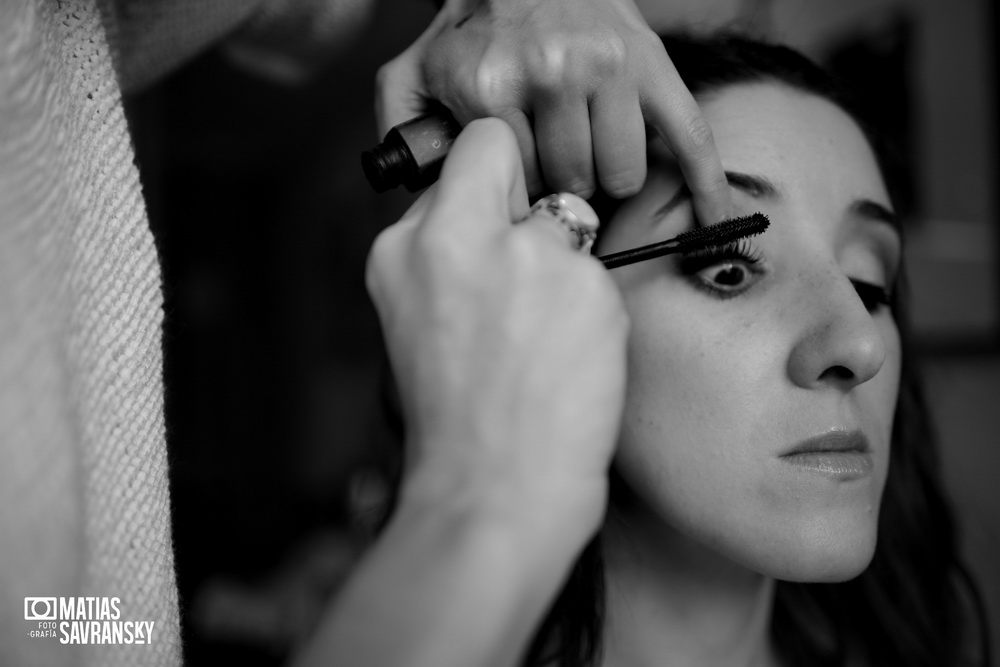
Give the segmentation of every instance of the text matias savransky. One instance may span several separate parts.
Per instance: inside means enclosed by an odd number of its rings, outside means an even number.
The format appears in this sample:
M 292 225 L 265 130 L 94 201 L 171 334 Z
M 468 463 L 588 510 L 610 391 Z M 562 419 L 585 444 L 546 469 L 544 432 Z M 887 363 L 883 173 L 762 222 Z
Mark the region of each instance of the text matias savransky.
M 62 644 L 151 644 L 153 637 L 154 621 L 121 620 L 121 599 L 116 597 L 25 597 L 25 620 L 37 622 L 38 627 L 27 632 L 30 637 L 57 637 Z

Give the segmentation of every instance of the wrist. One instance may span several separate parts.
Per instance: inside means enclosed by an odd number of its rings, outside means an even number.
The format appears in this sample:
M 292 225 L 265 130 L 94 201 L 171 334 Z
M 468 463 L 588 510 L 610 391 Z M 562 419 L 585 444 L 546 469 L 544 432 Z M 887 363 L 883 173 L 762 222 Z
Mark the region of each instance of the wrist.
M 602 524 L 607 500 L 607 475 L 601 475 L 595 480 L 573 480 L 548 478 L 533 480 L 513 479 L 505 475 L 479 475 L 463 474 L 437 466 L 425 465 L 416 467 L 406 476 L 401 490 L 399 507 L 415 513 L 429 513 L 460 525 L 477 525 L 527 546 L 535 545 L 548 550 L 578 553 Z
M 420 475 L 414 475 L 402 491 L 399 508 L 394 518 L 398 527 L 423 532 L 442 549 L 439 557 L 448 571 L 457 575 L 466 596 L 492 629 L 488 631 L 476 624 L 469 624 L 460 635 L 468 637 L 495 634 L 496 645 L 485 653 L 498 655 L 515 647 L 524 647 L 567 579 L 574 563 L 603 521 L 607 493 L 605 483 L 600 492 L 550 488 L 546 491 L 522 489 L 518 493 L 501 485 L 469 485 L 460 491 L 454 484 L 449 489 Z M 484 664 L 483 660 L 464 660 L 453 664 Z M 464 615 L 470 607 L 458 605 Z M 471 643 L 487 645 L 485 638 Z
M 574 499 L 562 493 L 555 503 L 536 496 L 533 502 L 515 502 L 496 486 L 490 493 L 450 482 L 445 486 L 439 473 L 426 468 L 408 474 L 397 509 L 389 523 L 335 599 L 320 628 L 296 664 L 435 665 L 513 665 L 524 650 L 563 583 L 591 531 L 592 519 L 576 520 L 585 515 L 599 515 L 603 509 L 603 494 L 585 493 Z

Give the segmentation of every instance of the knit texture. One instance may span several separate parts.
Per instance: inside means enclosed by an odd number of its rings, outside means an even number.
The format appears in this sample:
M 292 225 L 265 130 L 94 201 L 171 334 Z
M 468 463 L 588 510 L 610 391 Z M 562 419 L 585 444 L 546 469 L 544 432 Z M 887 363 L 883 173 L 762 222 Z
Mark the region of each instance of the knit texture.
M 178 604 L 172 554 L 163 407 L 161 344 L 162 304 L 157 256 L 145 215 L 139 181 L 101 15 L 93 0 L 4 0 L 0 5 L 0 296 L 0 467 L 0 665 L 94 665 L 176 665 L 180 663 Z M 119 596 L 122 620 L 155 622 L 150 644 L 62 646 L 57 639 L 27 637 L 36 624 L 23 619 L 23 596 Z
M 372 0 L 0 0 L 0 665 L 24 667 L 78 665 L 98 667 L 180 665 L 178 601 L 173 562 L 164 424 L 161 339 L 162 303 L 159 268 L 121 101 L 121 89 L 139 89 L 230 34 L 244 64 L 289 79 L 288 72 L 313 70 L 317 62 L 333 53 L 371 15 Z M 153 621 L 151 642 L 141 645 L 64 645 L 56 638 L 28 636 L 39 624 L 24 619 L 24 597 L 118 597 L 122 621 Z

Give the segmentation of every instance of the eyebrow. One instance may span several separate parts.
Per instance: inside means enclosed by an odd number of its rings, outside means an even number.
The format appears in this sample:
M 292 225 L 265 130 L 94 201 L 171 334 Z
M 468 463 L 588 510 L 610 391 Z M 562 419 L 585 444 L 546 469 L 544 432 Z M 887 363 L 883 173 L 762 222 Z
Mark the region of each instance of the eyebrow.
M 780 191 L 771 181 L 764 177 L 737 172 L 727 172 L 725 174 L 729 185 L 756 199 L 776 199 L 780 198 Z
M 874 201 L 866 199 L 862 199 L 854 202 L 851 207 L 851 212 L 861 218 L 888 224 L 898 235 L 902 236 L 902 223 L 900 217 L 894 212 L 885 206 Z
M 735 188 L 756 199 L 778 199 L 782 196 L 780 190 L 775 184 L 765 177 L 737 172 L 726 171 L 725 175 L 730 186 Z M 861 199 L 852 203 L 850 209 L 852 213 L 864 219 L 888 224 L 896 233 L 902 236 L 902 222 L 897 214 L 885 206 L 869 199 Z M 691 198 L 691 193 L 687 184 L 683 184 L 668 201 L 653 214 L 652 221 L 658 221 L 668 214 L 681 203 Z
M 735 188 L 756 199 L 776 199 L 780 197 L 780 191 L 772 182 L 764 177 L 737 172 L 726 171 L 725 175 L 730 186 Z M 653 221 L 658 220 L 667 215 L 682 202 L 691 198 L 691 192 L 687 184 L 683 184 L 673 196 L 653 214 Z M 866 202 L 876 207 L 880 206 L 872 202 Z

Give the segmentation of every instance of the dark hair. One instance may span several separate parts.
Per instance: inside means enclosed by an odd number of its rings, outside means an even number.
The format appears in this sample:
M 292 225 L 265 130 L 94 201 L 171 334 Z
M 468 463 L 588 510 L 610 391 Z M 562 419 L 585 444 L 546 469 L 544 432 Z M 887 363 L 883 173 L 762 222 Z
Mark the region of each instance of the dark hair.
M 908 326 L 904 271 L 900 271 L 891 306 L 901 333 L 903 356 L 899 396 L 894 418 L 889 469 L 881 504 L 877 546 L 871 565 L 855 579 L 839 584 L 777 583 L 771 630 L 774 645 L 784 664 L 821 667 L 851 664 L 925 666 L 988 665 L 989 651 L 985 611 L 975 585 L 960 558 L 953 514 L 945 497 L 934 437 L 916 369 Z M 855 119 L 872 146 L 891 196 L 897 191 L 896 165 L 892 151 L 868 124 L 844 84 L 800 54 L 788 48 L 729 34 L 706 37 L 675 35 L 662 38 L 669 55 L 686 85 L 697 96 L 737 83 L 776 82 L 828 99 Z M 604 618 L 604 571 L 599 534 L 583 551 L 527 652 L 527 666 L 590 667 L 598 662 Z M 612 505 L 623 482 L 612 470 Z

